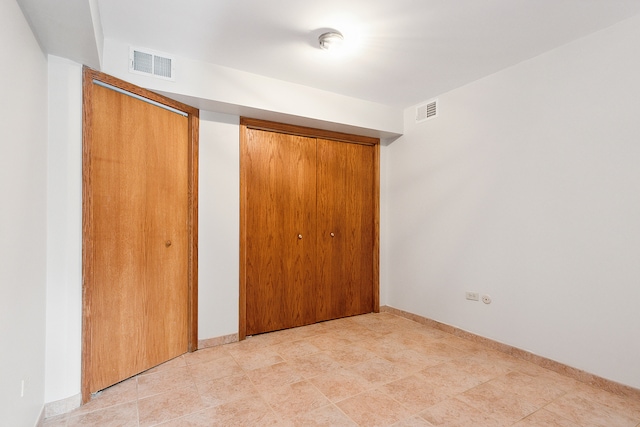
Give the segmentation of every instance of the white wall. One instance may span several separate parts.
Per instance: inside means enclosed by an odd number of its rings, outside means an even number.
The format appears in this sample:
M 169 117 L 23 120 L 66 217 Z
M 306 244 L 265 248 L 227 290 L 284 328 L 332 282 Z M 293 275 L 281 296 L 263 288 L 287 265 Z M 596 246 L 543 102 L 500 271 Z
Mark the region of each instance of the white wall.
M 0 49 L 2 56 L 0 67 L 0 199 L 0 421 L 5 426 L 35 426 L 42 409 L 44 393 L 46 242 L 47 75 L 47 62 L 15 0 L 0 0 Z M 24 397 L 21 397 L 21 383 L 25 380 Z
M 239 322 L 239 204 L 240 197 L 239 186 L 239 117 L 217 113 L 201 111 L 200 118 L 199 173 L 199 209 L 198 270 L 199 284 L 198 331 L 199 339 L 219 337 L 237 333 Z
M 640 387 L 640 190 L 640 43 L 640 16 L 438 97 L 440 117 L 415 125 L 413 107 L 405 111 L 405 136 L 389 146 L 389 304 L 500 341 L 634 387 Z M 464 300 L 466 290 L 492 295 L 492 305 Z
M 54 56 L 49 56 L 49 134 L 47 188 L 48 239 L 47 244 L 47 294 L 46 317 L 47 321 L 45 402 L 60 400 L 79 393 L 80 385 L 82 298 L 82 109 L 82 68 L 79 64 Z
M 221 66 L 177 56 L 175 60 L 175 82 L 133 73 L 128 71 L 129 44 L 113 39 L 104 39 L 103 71 L 117 77 L 154 91 L 160 92 L 201 109 L 307 126 L 323 128 L 372 136 L 395 137 L 402 133 L 402 113 L 401 109 L 266 77 Z

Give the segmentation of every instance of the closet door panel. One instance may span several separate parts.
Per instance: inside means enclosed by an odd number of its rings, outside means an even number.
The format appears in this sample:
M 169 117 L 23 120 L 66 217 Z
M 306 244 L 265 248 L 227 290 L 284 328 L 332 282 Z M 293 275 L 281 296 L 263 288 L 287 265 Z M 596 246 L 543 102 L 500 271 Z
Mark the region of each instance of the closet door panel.
M 372 146 L 317 139 L 317 178 L 318 242 L 316 272 L 318 283 L 318 294 L 316 310 L 317 321 L 332 319 L 366 313 L 373 311 L 373 301 L 374 201 L 374 147 Z
M 185 353 L 188 349 L 189 307 L 189 285 L 188 280 L 189 258 L 189 119 L 183 116 L 111 89 L 96 85 L 85 73 L 87 112 L 92 121 L 87 127 L 84 151 L 83 271 L 83 399 L 87 400 L 91 394 Z
M 252 129 L 248 129 L 244 147 L 243 168 L 246 192 L 245 196 L 246 270 L 246 334 L 250 335 L 308 324 L 315 322 L 315 295 L 316 217 L 315 213 L 316 197 L 316 148 L 315 139 Z

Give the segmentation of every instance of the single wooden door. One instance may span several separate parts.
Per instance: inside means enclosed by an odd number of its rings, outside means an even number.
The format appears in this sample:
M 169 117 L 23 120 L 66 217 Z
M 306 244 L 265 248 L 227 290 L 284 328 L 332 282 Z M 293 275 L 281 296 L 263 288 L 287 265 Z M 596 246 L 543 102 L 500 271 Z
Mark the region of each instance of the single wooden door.
M 317 320 L 319 321 L 367 313 L 374 311 L 374 249 L 375 199 L 377 195 L 374 172 L 375 146 L 317 139 L 317 228 L 318 232 L 317 267 L 318 292 L 317 299 Z
M 246 334 L 249 335 L 309 324 L 315 322 L 315 293 L 316 217 L 315 213 L 316 197 L 316 139 L 253 129 L 247 129 L 242 142 L 243 157 L 242 172 L 244 248 L 246 295 Z
M 87 400 L 86 392 L 93 393 L 184 353 L 188 350 L 188 303 L 189 235 L 187 230 L 189 213 L 189 125 L 187 117 L 114 90 L 93 83 L 89 105 L 85 111 L 91 125 L 85 132 L 84 161 L 84 212 L 83 365 L 83 399 Z

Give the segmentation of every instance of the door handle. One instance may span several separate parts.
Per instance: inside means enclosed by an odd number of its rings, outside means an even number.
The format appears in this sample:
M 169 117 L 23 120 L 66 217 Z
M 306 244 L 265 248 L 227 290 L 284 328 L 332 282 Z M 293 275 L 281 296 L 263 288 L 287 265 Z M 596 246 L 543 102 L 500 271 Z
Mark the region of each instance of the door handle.
M 298 239 L 302 239 L 303 238 L 302 234 L 298 234 Z
M 335 235 L 332 231 L 330 234 L 331 237 L 335 237 Z
M 168 240 L 165 242 L 165 246 L 167 247 L 170 247 L 172 243 L 170 240 Z

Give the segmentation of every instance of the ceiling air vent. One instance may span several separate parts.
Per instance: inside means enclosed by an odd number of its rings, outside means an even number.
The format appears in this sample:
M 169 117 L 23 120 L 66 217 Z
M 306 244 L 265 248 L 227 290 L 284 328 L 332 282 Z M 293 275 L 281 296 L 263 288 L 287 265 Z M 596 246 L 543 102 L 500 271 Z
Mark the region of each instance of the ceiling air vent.
M 129 71 L 133 73 L 148 75 L 169 80 L 175 80 L 174 71 L 174 59 L 168 55 L 144 49 L 145 50 L 131 47 L 130 49 L 129 62 Z
M 419 123 L 429 119 L 435 118 L 438 114 L 438 110 L 437 106 L 438 100 L 436 99 L 423 104 L 416 107 L 416 123 Z

